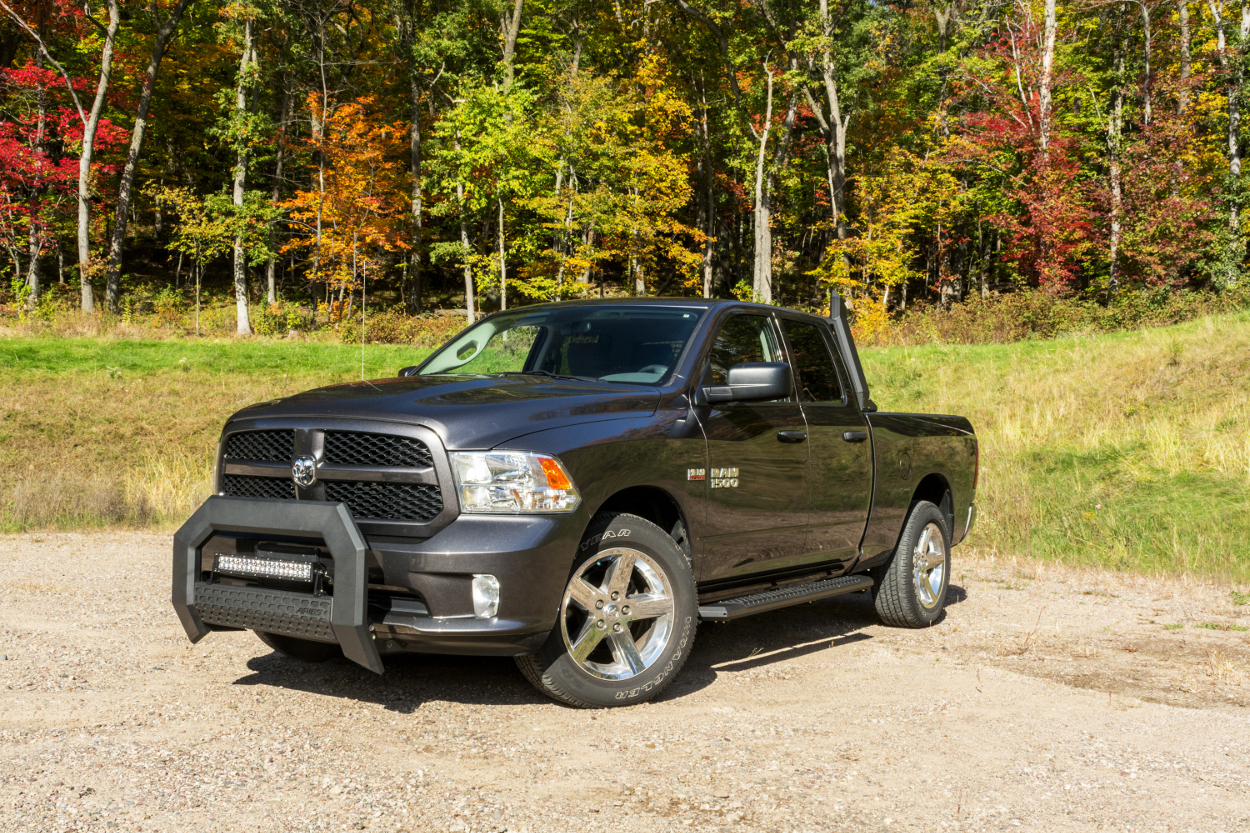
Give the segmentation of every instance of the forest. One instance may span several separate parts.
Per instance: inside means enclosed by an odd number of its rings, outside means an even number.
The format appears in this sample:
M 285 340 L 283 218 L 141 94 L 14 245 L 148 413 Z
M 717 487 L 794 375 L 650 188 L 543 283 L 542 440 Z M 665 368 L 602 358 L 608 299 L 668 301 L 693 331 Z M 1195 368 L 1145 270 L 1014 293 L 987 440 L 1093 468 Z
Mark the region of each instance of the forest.
M 736 297 L 820 311 L 834 289 L 848 299 L 861 328 L 916 307 L 1027 293 L 1080 298 L 1111 308 L 1133 292 L 1245 291 L 1247 189 L 1241 177 L 1250 5 L 1217 0 L 560 0 L 0 0 L 0 302 L 17 316 L 51 307 L 114 316 L 140 296 L 173 304 L 229 304 L 236 333 L 251 334 L 257 318 L 299 310 L 326 325 L 350 320 L 364 309 L 415 313 L 456 308 L 469 317 L 539 301 L 604 295 Z

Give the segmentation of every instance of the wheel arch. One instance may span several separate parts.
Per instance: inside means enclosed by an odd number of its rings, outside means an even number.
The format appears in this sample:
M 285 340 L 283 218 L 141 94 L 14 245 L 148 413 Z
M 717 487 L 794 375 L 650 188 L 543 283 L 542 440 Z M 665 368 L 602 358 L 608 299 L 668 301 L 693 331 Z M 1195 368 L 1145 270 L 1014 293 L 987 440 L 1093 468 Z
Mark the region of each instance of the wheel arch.
M 632 514 L 654 523 L 673 538 L 685 554 L 688 561 L 693 560 L 687 519 L 679 502 L 668 492 L 660 487 L 648 485 L 636 485 L 619 490 L 607 498 L 591 516 L 604 512 L 616 512 Z
M 917 485 L 912 496 L 912 504 L 921 501 L 928 501 L 938 507 L 946 521 L 948 534 L 953 538 L 955 534 L 954 521 L 954 510 L 952 490 L 948 479 L 941 473 L 934 472 L 923 477 Z

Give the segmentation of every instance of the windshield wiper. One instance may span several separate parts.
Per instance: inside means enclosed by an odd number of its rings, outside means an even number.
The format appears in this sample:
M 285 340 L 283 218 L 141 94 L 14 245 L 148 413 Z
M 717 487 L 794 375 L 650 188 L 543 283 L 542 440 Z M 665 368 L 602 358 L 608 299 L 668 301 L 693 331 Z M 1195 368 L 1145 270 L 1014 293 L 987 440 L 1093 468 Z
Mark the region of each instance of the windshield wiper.
M 584 381 L 595 382 L 599 379 L 592 377 L 556 374 L 540 369 L 526 371 L 504 371 L 498 372 L 492 375 L 524 375 L 544 377 L 554 379 Z

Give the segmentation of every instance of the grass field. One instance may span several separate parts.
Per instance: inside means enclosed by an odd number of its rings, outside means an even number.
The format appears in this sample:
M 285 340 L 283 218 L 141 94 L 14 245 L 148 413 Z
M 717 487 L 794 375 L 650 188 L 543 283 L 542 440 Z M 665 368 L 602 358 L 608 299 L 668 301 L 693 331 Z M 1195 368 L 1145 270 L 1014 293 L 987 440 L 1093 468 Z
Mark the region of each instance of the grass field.
M 313 387 L 361 378 L 361 348 L 334 344 L 276 341 L 127 341 L 107 339 L 7 339 L 0 346 L 0 530 L 173 522 L 183 519 L 209 493 L 214 449 L 224 420 L 240 407 Z M 368 378 L 387 376 L 427 355 L 430 350 L 388 345 L 370 345 L 365 348 L 365 373 Z
M 862 352 L 874 398 L 883 409 L 959 413 L 971 417 L 981 439 L 980 521 L 968 544 L 984 552 L 1158 573 L 1185 573 L 1243 583 L 1250 577 L 1250 419 L 1250 313 L 1148 330 L 1002 345 L 911 347 Z M 225 417 L 243 405 L 323 384 L 360 378 L 360 347 L 266 340 L 211 342 L 17 338 L 0 341 L 0 524 L 5 530 L 92 525 L 177 523 L 207 494 L 216 439 Z M 368 346 L 366 376 L 389 376 L 428 351 L 404 347 Z
M 981 441 L 980 520 L 969 544 L 992 552 L 1146 572 L 1187 573 L 1241 582 L 1250 580 L 1250 375 L 1250 314 L 1241 313 L 1140 331 L 1002 345 L 865 350 L 863 360 L 875 401 L 887 409 L 961 413 L 972 419 Z

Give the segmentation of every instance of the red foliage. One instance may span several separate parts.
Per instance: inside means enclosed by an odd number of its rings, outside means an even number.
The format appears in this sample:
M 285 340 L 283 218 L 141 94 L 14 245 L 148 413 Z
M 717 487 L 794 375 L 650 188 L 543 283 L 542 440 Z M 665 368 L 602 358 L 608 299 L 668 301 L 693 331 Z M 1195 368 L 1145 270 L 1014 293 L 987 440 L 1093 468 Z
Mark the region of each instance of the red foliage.
M 1076 140 L 1065 136 L 1053 112 L 1047 146 L 1043 151 L 1039 89 L 1041 73 L 1040 37 L 1031 15 L 1010 23 L 997 39 L 991 40 L 982 54 L 997 71 L 984 76 L 969 76 L 970 91 L 978 93 L 986 108 L 965 117 L 963 141 L 957 149 L 989 176 L 1002 178 L 1002 194 L 1011 204 L 989 213 L 984 219 L 1002 231 L 1008 248 L 1004 255 L 1031 284 L 1060 293 L 1086 272 L 1101 221 L 1088 180 L 1083 177 Z M 1057 69 L 1051 90 L 1080 80 L 1074 73 Z
M 1036 152 L 1004 191 L 1022 208 L 1019 212 L 998 212 L 986 218 L 1004 232 L 1008 245 L 1005 255 L 1034 285 L 1057 292 L 1069 287 L 1081 274 L 1082 267 L 1095 247 L 1094 231 L 1100 219 L 1091 208 L 1087 184 L 1081 180 L 1080 164 L 1067 140 L 1053 142 L 1048 154 Z
M 84 133 L 84 126 L 77 110 L 69 100 L 64 80 L 59 73 L 29 65 L 0 71 L 0 88 L 7 117 L 0 122 L 0 235 L 12 246 L 33 235 L 39 241 L 46 237 L 49 226 L 71 213 L 76 202 L 79 161 L 78 152 Z M 98 153 L 125 142 L 126 132 L 106 119 L 101 119 L 95 144 Z M 92 170 L 96 176 L 114 171 L 112 166 L 94 163 Z M 76 89 L 90 88 L 94 85 L 82 79 L 71 79 Z M 42 127 L 38 112 L 38 101 L 41 94 L 46 105 Z

